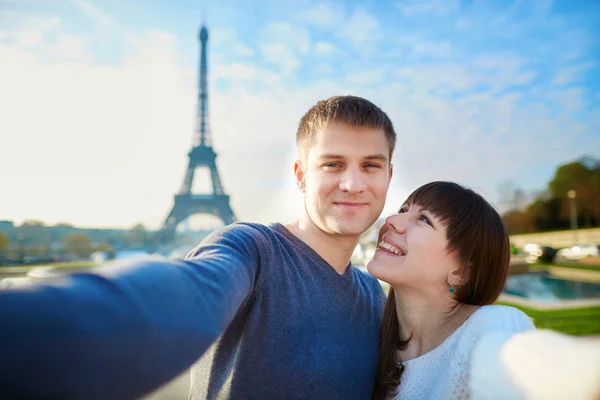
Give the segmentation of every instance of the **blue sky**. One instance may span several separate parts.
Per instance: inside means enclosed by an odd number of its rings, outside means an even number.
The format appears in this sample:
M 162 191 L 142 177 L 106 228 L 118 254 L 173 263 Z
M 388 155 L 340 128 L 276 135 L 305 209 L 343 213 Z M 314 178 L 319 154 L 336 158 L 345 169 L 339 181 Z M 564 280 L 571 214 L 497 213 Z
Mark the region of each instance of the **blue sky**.
M 529 191 L 543 189 L 558 165 L 585 155 L 600 157 L 600 3 L 593 1 L 467 1 L 451 0 L 344 2 L 340 1 L 220 1 L 218 6 L 197 1 L 0 0 L 0 107 L 4 114 L 0 121 L 3 154 L 0 158 L 0 183 L 3 189 L 0 219 L 41 219 L 51 223 L 65 221 L 84 226 L 130 226 L 138 222 L 157 229 L 172 206 L 172 197 L 181 185 L 193 136 L 197 92 L 198 30 L 204 19 L 209 29 L 210 118 L 221 177 L 239 219 L 263 222 L 292 220 L 301 201 L 293 186 L 294 133 L 301 115 L 319 99 L 339 94 L 353 94 L 368 97 L 390 114 L 398 133 L 398 147 L 394 158 L 395 172 L 385 212 L 390 214 L 411 190 L 428 181 L 442 179 L 457 181 L 477 189 L 500 208 L 498 189 L 509 181 Z M 207 189 L 206 175 L 199 174 L 196 191 Z M 200 225 L 215 222 L 205 219 L 195 221 Z

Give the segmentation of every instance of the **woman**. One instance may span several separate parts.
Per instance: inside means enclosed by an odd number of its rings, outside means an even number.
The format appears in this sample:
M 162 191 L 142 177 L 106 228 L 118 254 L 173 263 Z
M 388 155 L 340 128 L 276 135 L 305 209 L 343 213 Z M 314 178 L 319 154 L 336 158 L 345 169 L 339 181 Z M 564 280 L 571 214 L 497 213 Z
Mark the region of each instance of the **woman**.
M 449 182 L 432 182 L 421 187 L 410 195 L 397 214 L 388 217 L 379 234 L 377 251 L 367 267 L 370 274 L 390 285 L 383 323 L 377 386 L 374 395 L 374 399 L 469 399 L 468 385 L 471 354 L 476 343 L 484 335 L 498 331 L 510 334 L 535 328 L 528 316 L 514 308 L 491 304 L 498 298 L 504 286 L 508 273 L 510 257 L 510 243 L 505 227 L 498 213 L 478 194 L 457 184 Z

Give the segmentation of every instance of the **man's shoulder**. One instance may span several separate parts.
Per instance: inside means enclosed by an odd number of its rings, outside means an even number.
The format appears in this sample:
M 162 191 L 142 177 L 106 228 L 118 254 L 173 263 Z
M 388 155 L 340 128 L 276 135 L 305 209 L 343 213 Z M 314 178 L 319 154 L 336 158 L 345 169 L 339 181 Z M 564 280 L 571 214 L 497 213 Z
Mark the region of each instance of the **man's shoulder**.
M 278 234 L 279 224 L 275 223 L 271 224 L 265 224 L 250 222 L 235 222 L 228 225 L 216 229 L 209 234 L 192 250 L 188 254 L 188 258 L 197 254 L 200 249 L 206 249 L 212 246 L 219 246 L 232 247 L 241 250 L 250 246 L 263 250 L 272 243 Z
M 231 237 L 249 237 L 257 239 L 268 239 L 277 233 L 279 229 L 279 224 L 275 223 L 270 224 L 266 224 L 251 222 L 235 222 L 217 229 L 211 232 L 203 241 L 204 242 L 216 239 L 216 238 Z

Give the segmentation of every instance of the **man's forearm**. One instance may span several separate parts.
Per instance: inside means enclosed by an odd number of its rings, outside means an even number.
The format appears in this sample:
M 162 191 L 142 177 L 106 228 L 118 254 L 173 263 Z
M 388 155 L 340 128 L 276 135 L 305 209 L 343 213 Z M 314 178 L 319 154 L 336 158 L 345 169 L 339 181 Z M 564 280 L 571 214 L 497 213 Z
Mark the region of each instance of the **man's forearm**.
M 250 291 L 253 283 L 253 269 L 245 265 L 246 260 L 231 254 L 215 252 L 197 261 L 141 260 L 112 277 L 94 274 L 85 274 L 64 279 L 51 285 L 18 290 L 0 291 L 0 397 L 19 395 L 36 397 L 85 398 L 135 398 L 151 391 L 186 370 L 225 329 Z

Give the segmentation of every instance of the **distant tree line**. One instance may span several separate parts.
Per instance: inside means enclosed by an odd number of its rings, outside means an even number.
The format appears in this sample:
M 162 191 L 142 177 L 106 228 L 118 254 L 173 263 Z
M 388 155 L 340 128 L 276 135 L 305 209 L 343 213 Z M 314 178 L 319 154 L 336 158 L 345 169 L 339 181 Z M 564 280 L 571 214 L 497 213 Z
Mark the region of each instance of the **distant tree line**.
M 78 228 L 66 223 L 50 226 L 39 220 L 29 220 L 16 227 L 7 223 L 0 225 L 0 260 L 18 260 L 31 259 L 33 263 L 40 259 L 45 262 L 51 259 L 59 260 L 85 258 L 95 251 L 112 252 L 125 249 L 136 249 L 150 251 L 155 247 L 154 232 L 148 230 L 141 224 L 137 224 L 130 229 L 92 229 Z
M 574 209 L 578 228 L 590 228 L 600 226 L 600 160 L 589 157 L 585 157 L 578 160 L 559 166 L 546 189 L 531 196 L 532 200 L 528 202 L 528 195 L 522 189 L 506 184 L 500 188 L 503 204 L 509 208 L 502 216 L 510 234 L 528 233 L 569 229 L 571 225 L 571 214 Z

